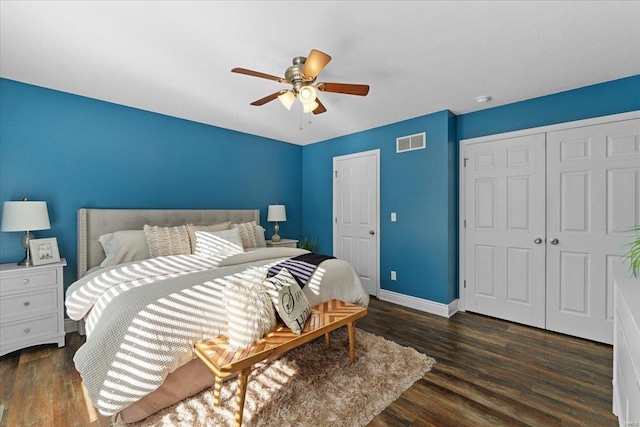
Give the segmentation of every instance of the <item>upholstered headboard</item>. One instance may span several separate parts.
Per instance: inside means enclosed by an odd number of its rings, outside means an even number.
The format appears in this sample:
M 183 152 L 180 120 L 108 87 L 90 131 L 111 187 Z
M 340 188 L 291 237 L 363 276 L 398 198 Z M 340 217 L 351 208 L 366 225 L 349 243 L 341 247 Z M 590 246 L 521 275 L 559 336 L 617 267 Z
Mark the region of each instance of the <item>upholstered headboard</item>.
M 98 239 L 101 235 L 115 231 L 128 230 L 142 230 L 145 224 L 161 226 L 172 226 L 188 224 L 201 225 L 210 225 L 229 221 L 235 223 L 254 221 L 259 225 L 260 215 L 260 210 L 187 210 L 143 209 L 89 209 L 83 208 L 78 210 L 77 232 L 78 236 L 78 263 L 77 268 L 78 278 L 82 277 L 89 269 L 99 265 L 106 258 L 103 249 Z

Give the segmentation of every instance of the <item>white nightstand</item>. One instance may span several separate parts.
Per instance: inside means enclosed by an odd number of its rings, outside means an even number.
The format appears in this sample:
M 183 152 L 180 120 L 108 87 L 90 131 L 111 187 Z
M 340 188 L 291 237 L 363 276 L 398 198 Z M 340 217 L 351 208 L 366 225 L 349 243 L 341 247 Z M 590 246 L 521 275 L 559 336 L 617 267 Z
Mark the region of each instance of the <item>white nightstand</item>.
M 0 264 L 0 356 L 30 346 L 49 343 L 57 343 L 59 348 L 65 346 L 63 290 L 63 268 L 66 264 L 66 259 L 61 259 L 60 263 L 26 267 L 15 264 Z
M 281 240 L 277 242 L 273 242 L 272 240 L 268 240 L 266 241 L 267 247 L 287 247 L 296 248 L 297 246 L 298 240 L 288 239 L 286 239 L 282 238 Z

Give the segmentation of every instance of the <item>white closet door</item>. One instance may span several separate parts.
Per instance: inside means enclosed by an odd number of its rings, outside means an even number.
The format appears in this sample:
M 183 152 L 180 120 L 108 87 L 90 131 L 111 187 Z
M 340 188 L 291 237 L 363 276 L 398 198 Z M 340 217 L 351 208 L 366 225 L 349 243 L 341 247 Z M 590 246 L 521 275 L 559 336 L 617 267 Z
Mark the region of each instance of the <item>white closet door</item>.
M 640 223 L 640 119 L 547 133 L 547 304 L 546 325 L 547 329 L 611 344 L 613 336 L 613 275 L 626 273 L 626 266 L 621 266 L 621 257 L 626 252 L 624 245 L 631 239 L 627 228 Z
M 465 175 L 466 236 L 465 251 L 466 302 L 468 310 L 537 327 L 545 327 L 545 243 L 545 134 L 540 134 L 466 146 L 465 151 L 466 164 Z

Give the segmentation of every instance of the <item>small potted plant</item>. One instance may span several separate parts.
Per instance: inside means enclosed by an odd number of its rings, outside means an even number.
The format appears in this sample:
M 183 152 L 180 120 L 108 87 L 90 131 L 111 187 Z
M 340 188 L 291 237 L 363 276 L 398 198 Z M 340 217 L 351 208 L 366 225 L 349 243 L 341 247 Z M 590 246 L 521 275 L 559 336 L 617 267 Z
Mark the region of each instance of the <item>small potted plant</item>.
M 631 247 L 629 251 L 626 255 L 626 257 L 629 261 L 631 274 L 636 278 L 640 277 L 640 225 L 635 225 L 637 226 L 631 228 L 631 231 L 636 233 L 636 238 L 630 243 L 627 245 Z
M 313 253 L 317 253 L 319 249 L 319 243 L 317 238 L 309 239 L 305 237 L 302 241 L 299 242 L 299 248 L 307 250 Z

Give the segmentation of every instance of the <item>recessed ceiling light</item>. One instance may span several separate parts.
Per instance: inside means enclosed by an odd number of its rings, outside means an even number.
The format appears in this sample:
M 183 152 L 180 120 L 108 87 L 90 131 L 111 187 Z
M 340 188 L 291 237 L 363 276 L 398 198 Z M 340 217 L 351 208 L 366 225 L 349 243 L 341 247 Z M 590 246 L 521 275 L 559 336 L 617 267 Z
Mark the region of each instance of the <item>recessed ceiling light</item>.
M 486 103 L 490 101 L 491 99 L 491 97 L 487 95 L 482 95 L 484 96 L 479 96 L 475 98 L 475 101 L 478 103 Z

